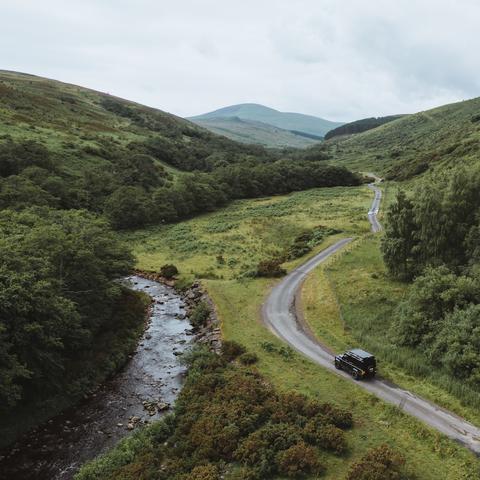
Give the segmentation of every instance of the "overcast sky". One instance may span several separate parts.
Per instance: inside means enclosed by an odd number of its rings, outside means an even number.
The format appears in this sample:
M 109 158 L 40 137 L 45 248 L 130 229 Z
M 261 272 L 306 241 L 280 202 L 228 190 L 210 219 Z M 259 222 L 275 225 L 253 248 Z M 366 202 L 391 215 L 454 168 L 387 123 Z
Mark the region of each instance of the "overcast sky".
M 330 119 L 347 121 L 370 116 L 413 112 L 480 95 L 480 0 L 189 0 L 0 0 L 0 68 L 36 74 L 93 88 L 156 107 L 183 116 L 198 114 L 236 103 L 255 102 L 285 111 L 308 113 Z

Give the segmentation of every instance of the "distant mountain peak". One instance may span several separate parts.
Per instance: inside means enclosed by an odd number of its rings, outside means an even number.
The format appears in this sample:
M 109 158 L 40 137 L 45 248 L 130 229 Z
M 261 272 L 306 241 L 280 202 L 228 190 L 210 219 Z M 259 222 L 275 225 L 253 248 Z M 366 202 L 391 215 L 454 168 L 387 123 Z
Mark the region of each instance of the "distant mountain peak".
M 214 119 L 217 123 L 222 119 L 227 119 L 231 120 L 235 117 L 244 120 L 261 123 L 285 130 L 302 133 L 319 137 L 323 137 L 329 131 L 343 124 L 340 122 L 334 122 L 315 116 L 292 112 L 283 112 L 261 104 L 255 103 L 244 103 L 224 107 L 207 113 L 188 118 L 193 122 L 200 123 Z

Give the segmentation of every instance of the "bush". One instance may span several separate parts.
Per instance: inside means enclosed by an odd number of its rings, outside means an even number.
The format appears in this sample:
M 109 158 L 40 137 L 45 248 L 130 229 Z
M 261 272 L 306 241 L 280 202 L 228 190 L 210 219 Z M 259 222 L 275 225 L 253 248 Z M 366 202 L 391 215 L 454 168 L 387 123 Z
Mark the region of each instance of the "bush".
M 279 453 L 277 457 L 277 465 L 279 473 L 290 478 L 298 478 L 306 476 L 309 474 L 318 474 L 321 470 L 321 465 L 318 458 L 317 453 L 314 448 L 302 442 L 301 442 L 292 446 L 286 450 Z
M 196 305 L 189 317 L 191 324 L 195 327 L 200 327 L 205 325 L 211 313 L 210 308 L 206 302 L 203 301 Z
M 269 260 L 265 260 L 258 263 L 256 275 L 258 277 L 278 277 L 282 276 L 286 274 L 286 270 L 281 267 L 282 260 L 276 259 Z
M 310 442 L 327 450 L 333 451 L 338 454 L 343 453 L 347 450 L 347 445 L 345 437 L 342 430 L 335 426 L 330 424 L 325 425 L 325 419 L 322 417 L 316 417 L 307 423 L 304 430 L 305 436 Z
M 241 345 L 234 341 L 224 341 L 222 345 L 222 351 L 221 349 L 222 356 L 226 361 L 231 361 L 235 359 L 245 353 L 245 348 Z
M 258 360 L 258 356 L 254 353 L 247 352 L 241 355 L 240 354 L 239 361 L 244 365 L 250 365 L 255 364 Z
M 359 461 L 352 465 L 347 476 L 347 480 L 392 480 L 407 479 L 401 472 L 405 462 L 404 457 L 387 445 L 382 445 L 371 450 Z
M 171 279 L 175 277 L 179 272 L 176 266 L 172 264 L 164 264 L 160 269 L 160 275 L 165 278 L 167 279 Z
M 182 477 L 182 480 L 220 480 L 220 475 L 217 467 L 211 464 L 206 465 L 198 466 L 193 469 L 190 473 Z

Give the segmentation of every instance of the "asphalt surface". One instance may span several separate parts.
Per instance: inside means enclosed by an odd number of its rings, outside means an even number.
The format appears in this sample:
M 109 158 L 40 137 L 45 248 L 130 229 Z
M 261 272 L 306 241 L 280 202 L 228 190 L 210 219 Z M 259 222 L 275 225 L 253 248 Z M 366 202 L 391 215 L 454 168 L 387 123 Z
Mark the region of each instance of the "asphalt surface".
M 334 369 L 334 356 L 309 333 L 297 318 L 295 304 L 295 298 L 301 287 L 306 276 L 316 267 L 351 242 L 352 238 L 345 238 L 324 250 L 311 259 L 288 274 L 273 288 L 262 308 L 263 321 L 277 336 L 286 342 L 293 348 L 319 365 L 352 382 L 383 400 L 398 407 L 405 412 L 415 417 L 454 440 L 458 441 L 480 456 L 480 429 L 456 415 L 416 395 L 397 386 L 378 378 L 373 380 L 355 381 L 347 373 Z M 373 232 L 381 231 L 381 226 L 377 219 L 381 198 L 381 190 L 374 184 L 368 185 L 374 192 L 374 198 L 368 216 Z

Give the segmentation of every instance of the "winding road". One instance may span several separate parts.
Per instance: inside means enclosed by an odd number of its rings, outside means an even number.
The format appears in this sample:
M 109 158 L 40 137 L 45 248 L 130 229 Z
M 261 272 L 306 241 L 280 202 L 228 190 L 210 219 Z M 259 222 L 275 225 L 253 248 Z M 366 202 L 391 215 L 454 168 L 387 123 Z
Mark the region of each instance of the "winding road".
M 262 308 L 263 321 L 273 333 L 286 342 L 293 348 L 321 366 L 343 377 L 348 381 L 354 381 L 347 373 L 335 369 L 332 354 L 326 347 L 319 343 L 297 317 L 295 300 L 307 275 L 320 264 L 342 249 L 354 239 L 346 237 L 324 250 L 285 276 L 272 290 Z M 459 442 L 480 456 L 480 429 L 456 415 L 412 393 L 386 381 L 378 378 L 373 380 L 356 382 L 359 387 L 364 389 L 381 399 L 396 406 L 454 440 Z M 368 216 L 373 233 L 381 230 L 381 226 L 377 219 L 381 198 L 381 190 L 374 184 L 368 185 L 374 192 L 374 198 Z

